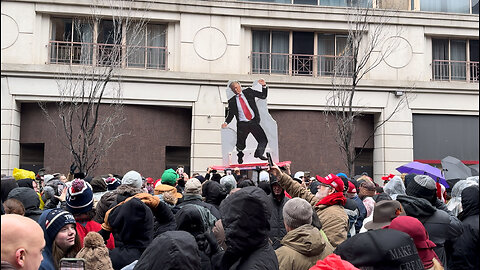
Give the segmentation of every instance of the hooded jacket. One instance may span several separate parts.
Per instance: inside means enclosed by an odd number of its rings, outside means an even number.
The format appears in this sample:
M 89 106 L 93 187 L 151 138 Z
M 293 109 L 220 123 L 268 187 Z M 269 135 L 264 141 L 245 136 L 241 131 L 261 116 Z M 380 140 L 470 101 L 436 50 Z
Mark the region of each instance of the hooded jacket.
M 272 207 L 272 212 L 270 220 L 270 230 L 268 234 L 270 239 L 272 243 L 273 248 L 276 249 L 280 247 L 282 238 L 287 234 L 284 223 L 283 216 L 283 208 L 285 204 L 289 199 L 285 195 L 283 187 L 278 200 L 273 191 L 273 185 L 278 184 L 278 180 L 275 178 L 273 176 L 270 185 L 272 191 L 268 197 L 271 201 Z
M 219 261 L 219 249 L 215 239 L 209 228 L 209 224 L 203 218 L 200 210 L 201 206 L 192 204 L 184 206 L 181 210 L 177 212 L 176 217 L 177 230 L 181 230 L 186 231 L 193 235 L 197 243 L 201 259 L 201 265 L 203 270 L 207 270 L 214 269 L 215 264 Z
M 184 199 L 182 203 L 178 204 L 180 208 L 184 206 L 189 204 L 193 204 L 198 205 L 204 207 L 210 211 L 212 215 L 219 219 L 221 218 L 219 210 L 213 205 L 202 200 L 200 195 L 184 195 Z
M 24 205 L 25 211 L 25 216 L 30 218 L 38 222 L 40 215 L 42 214 L 42 210 L 39 208 L 40 204 L 40 200 L 37 194 L 33 189 L 26 187 L 19 187 L 12 189 L 8 195 L 8 199 L 13 198 L 17 199 Z
M 146 270 L 167 269 L 190 270 L 201 270 L 200 255 L 196 241 L 192 235 L 184 231 L 168 231 L 155 238 L 142 255 L 135 266 L 134 270 Z
M 343 206 L 338 204 L 332 205 L 326 205 L 318 204 L 319 200 L 317 197 L 308 190 L 302 187 L 299 183 L 295 181 L 287 174 L 283 174 L 279 179 L 280 185 L 293 197 L 298 197 L 304 199 L 312 205 L 322 224 L 322 229 L 325 233 L 330 243 L 331 243 L 334 248 L 347 239 L 348 223 L 348 217 Z
M 305 224 L 287 233 L 281 242 L 283 246 L 276 250 L 275 252 L 277 256 L 280 270 L 285 270 L 289 269 L 294 270 L 299 270 L 308 269 L 314 265 L 315 265 L 318 260 L 322 260 L 328 255 L 333 253 L 333 249 L 329 244 L 327 247 L 326 242 L 318 229 L 309 224 Z
M 151 209 L 138 198 L 133 198 L 112 210 L 108 217 L 108 223 L 112 229 L 112 231 L 115 241 L 115 248 L 110 251 L 110 257 L 112 261 L 112 265 L 115 270 L 120 269 L 138 259 L 153 239 L 153 229 L 154 217 Z
M 223 187 L 220 183 L 216 181 L 210 180 L 211 181 L 206 181 L 202 186 L 202 196 L 205 197 L 205 201 L 208 203 L 212 204 L 214 206 L 218 209 L 219 209 L 220 203 L 226 198 L 227 194 L 225 187 Z
M 247 270 L 254 269 L 278 269 L 278 262 L 275 253 L 268 240 L 268 232 L 270 228 L 271 204 L 263 190 L 257 187 L 252 186 L 243 188 L 229 196 L 223 201 L 220 207 L 226 240 L 227 249 L 224 254 L 221 263 L 221 269 L 243 269 Z
M 442 210 L 437 209 L 428 201 L 422 198 L 418 198 L 406 195 L 398 195 L 397 199 L 402 205 L 407 215 L 414 217 L 421 221 L 428 233 L 430 240 L 436 244 L 434 250 L 443 265 L 447 270 L 447 259 L 445 249 L 445 245 L 446 241 L 453 240 L 463 233 L 463 231 L 461 222 L 455 217 Z
M 479 190 L 478 186 L 471 186 L 464 189 L 461 194 L 462 206 L 463 210 L 458 217 L 462 222 L 463 226 L 463 234 L 454 242 L 452 253 L 448 261 L 448 265 L 449 269 L 480 269 L 480 258 L 478 253 L 480 249 L 479 242 Z
M 106 212 L 114 206 L 120 202 L 116 199 L 118 195 L 123 198 L 132 196 L 138 193 L 144 192 L 140 189 L 127 185 L 119 185 L 118 188 L 111 192 L 108 192 L 103 195 L 98 202 L 95 208 L 96 212 L 95 216 L 93 220 L 101 224 L 103 223 Z
M 15 188 L 18 188 L 19 186 L 17 181 L 12 177 L 5 177 L 1 179 L 1 202 L 3 203 L 8 198 L 9 192 Z

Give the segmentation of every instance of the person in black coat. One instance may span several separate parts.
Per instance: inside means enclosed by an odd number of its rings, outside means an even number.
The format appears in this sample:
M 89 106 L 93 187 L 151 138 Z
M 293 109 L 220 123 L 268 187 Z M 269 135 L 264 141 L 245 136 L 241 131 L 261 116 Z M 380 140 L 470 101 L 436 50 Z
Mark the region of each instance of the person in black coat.
M 286 232 L 283 216 L 283 208 L 285 204 L 289 199 L 285 195 L 284 189 L 279 185 L 278 180 L 274 177 L 270 175 L 270 184 L 272 192 L 268 197 L 272 204 L 272 212 L 270 220 L 270 230 L 268 234 L 270 239 L 272 243 L 273 248 L 276 249 L 280 247 L 282 238 L 286 235 L 287 231 Z
M 203 183 L 202 188 L 202 196 L 205 197 L 205 202 L 210 204 L 219 209 L 220 203 L 224 200 L 227 195 L 227 192 L 225 188 L 219 182 L 212 180 L 210 180 Z
M 452 253 L 448 261 L 448 269 L 455 270 L 480 269 L 480 261 L 479 256 L 480 252 L 479 241 L 479 189 L 477 185 L 468 187 L 463 190 L 461 195 L 463 211 L 457 217 L 462 221 L 463 227 L 463 234 L 457 238 L 453 245 Z
M 277 270 L 279 267 L 276 255 L 268 239 L 268 232 L 270 228 L 269 222 L 271 214 L 271 203 L 264 191 L 257 187 L 252 186 L 243 188 L 227 197 L 222 203 L 220 207 L 225 234 L 225 242 L 227 246 L 220 263 L 220 269 L 226 269 L 247 270 L 254 269 Z
M 42 210 L 39 208 L 40 204 L 40 200 L 37 193 L 31 188 L 27 187 L 19 187 L 11 190 L 8 195 L 8 199 L 13 198 L 19 200 L 23 205 L 25 209 L 25 216 L 37 221 L 42 213 Z
M 229 84 L 229 87 L 235 95 L 228 100 L 228 114 L 221 128 L 226 128 L 229 123 L 236 117 L 237 123 L 237 141 L 236 146 L 238 153 L 238 163 L 242 165 L 244 153 L 242 152 L 246 146 L 246 140 L 249 134 L 251 133 L 258 143 L 254 156 L 256 158 L 263 160 L 268 160 L 264 155 L 268 140 L 263 129 L 260 125 L 260 115 L 256 103 L 255 98 L 266 99 L 268 91 L 268 88 L 263 78 L 258 81 L 262 86 L 262 92 L 260 92 L 247 87 L 244 91 L 238 81 L 234 81 Z
M 200 255 L 197 244 L 194 238 L 190 233 L 183 231 L 170 231 L 162 234 L 154 239 L 141 256 L 133 269 L 138 270 L 174 269 L 183 270 L 200 270 L 201 268 Z
M 197 243 L 200 253 L 202 270 L 209 270 L 214 269 L 215 265 L 219 262 L 221 255 L 219 252 L 219 247 L 213 234 L 209 228 L 209 224 L 203 218 L 201 211 L 206 211 L 208 210 L 199 205 L 189 204 L 180 209 L 175 216 L 178 230 L 186 231 L 193 235 Z
M 202 200 L 202 185 L 198 179 L 194 178 L 192 178 L 186 183 L 184 193 L 183 202 L 177 205 L 180 209 L 184 206 L 189 204 L 193 204 L 198 205 L 204 207 L 210 211 L 212 215 L 219 219 L 221 218 L 219 210 L 213 205 Z

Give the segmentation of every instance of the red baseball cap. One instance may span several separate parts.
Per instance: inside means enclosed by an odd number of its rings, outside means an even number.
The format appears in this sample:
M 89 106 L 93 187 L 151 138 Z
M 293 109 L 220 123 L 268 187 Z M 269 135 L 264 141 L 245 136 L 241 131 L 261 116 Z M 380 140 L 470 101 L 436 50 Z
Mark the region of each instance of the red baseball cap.
M 318 175 L 316 175 L 316 179 L 320 182 L 324 184 L 328 185 L 332 187 L 338 192 L 343 192 L 344 188 L 344 184 L 342 179 L 339 177 L 333 174 L 330 174 L 325 177 L 325 178 Z
M 357 193 L 356 187 L 355 186 L 352 182 L 348 181 L 348 188 L 347 193 Z

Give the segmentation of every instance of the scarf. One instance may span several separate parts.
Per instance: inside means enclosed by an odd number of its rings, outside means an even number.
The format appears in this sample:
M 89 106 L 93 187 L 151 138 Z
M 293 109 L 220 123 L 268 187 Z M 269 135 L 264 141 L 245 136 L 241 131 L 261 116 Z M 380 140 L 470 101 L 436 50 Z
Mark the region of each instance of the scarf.
M 317 203 L 316 206 L 321 205 L 327 205 L 329 206 L 337 204 L 344 206 L 346 202 L 346 198 L 344 196 L 342 192 L 336 192 L 334 193 L 329 195 L 324 198 Z

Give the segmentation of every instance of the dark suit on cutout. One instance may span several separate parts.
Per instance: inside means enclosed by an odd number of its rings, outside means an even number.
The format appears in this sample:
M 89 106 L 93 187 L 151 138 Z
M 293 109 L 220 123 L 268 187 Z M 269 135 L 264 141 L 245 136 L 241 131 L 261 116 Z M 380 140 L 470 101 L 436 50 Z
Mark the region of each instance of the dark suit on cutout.
M 254 113 L 254 117 L 249 121 L 239 121 L 239 110 L 237 104 L 236 95 L 229 99 L 228 104 L 228 113 L 225 121 L 227 124 L 231 122 L 234 116 L 237 118 L 237 142 L 236 146 L 238 153 L 239 159 L 243 158 L 243 153 L 241 152 L 245 149 L 247 136 L 251 133 L 257 141 L 258 143 L 254 156 L 257 157 L 263 155 L 268 142 L 268 140 L 264 131 L 260 125 L 260 115 L 254 98 L 266 99 L 269 87 L 262 87 L 262 93 L 249 88 L 245 89 L 241 93 L 245 98 L 247 100 L 248 104 Z

